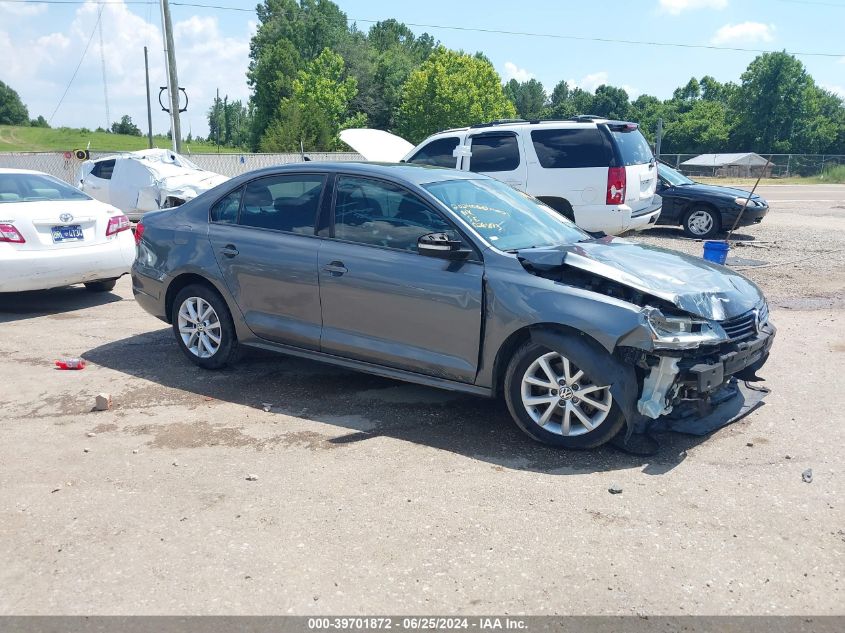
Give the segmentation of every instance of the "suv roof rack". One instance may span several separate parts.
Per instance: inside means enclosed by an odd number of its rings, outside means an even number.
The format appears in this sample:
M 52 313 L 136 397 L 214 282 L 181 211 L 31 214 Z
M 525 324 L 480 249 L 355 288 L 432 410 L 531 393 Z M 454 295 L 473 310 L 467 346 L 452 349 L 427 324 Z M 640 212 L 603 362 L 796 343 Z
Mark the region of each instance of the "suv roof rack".
M 470 128 L 477 128 L 500 125 L 504 125 L 518 123 L 525 123 L 529 122 L 525 119 L 520 119 L 499 119 L 495 120 L 485 123 L 481 123 L 475 124 L 470 126 Z
M 586 114 L 579 114 L 569 118 L 568 120 L 578 122 L 590 122 L 596 120 L 602 120 L 608 117 L 598 115 Z

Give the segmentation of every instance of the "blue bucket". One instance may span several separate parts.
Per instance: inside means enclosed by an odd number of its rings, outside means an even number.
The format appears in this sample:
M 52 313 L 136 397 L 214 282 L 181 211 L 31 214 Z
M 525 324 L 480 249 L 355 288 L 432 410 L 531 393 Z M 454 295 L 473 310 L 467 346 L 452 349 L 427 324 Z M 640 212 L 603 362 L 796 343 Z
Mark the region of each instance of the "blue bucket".
M 730 248 L 726 241 L 705 241 L 704 244 L 703 259 L 716 263 L 724 265 Z

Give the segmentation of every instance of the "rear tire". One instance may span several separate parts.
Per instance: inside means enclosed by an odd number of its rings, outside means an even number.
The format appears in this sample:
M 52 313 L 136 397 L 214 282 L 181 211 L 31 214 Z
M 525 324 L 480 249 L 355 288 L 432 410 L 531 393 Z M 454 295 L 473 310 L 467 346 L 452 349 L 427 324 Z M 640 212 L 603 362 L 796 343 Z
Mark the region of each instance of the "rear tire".
M 93 292 L 107 292 L 113 290 L 116 284 L 117 279 L 110 279 L 104 280 L 84 283 L 86 290 Z
M 695 206 L 685 215 L 682 222 L 683 230 L 687 236 L 698 239 L 710 239 L 716 236 L 721 229 L 721 219 L 720 214 L 710 207 L 706 206 Z
M 222 297 L 214 290 L 204 285 L 194 284 L 186 287 L 177 294 L 173 304 L 172 328 L 180 349 L 191 362 L 205 369 L 215 370 L 225 367 L 236 359 L 238 348 L 238 342 L 230 311 Z
M 505 376 L 504 390 L 507 406 L 517 426 L 532 439 L 548 445 L 570 449 L 587 449 L 597 447 L 609 441 L 621 430 L 625 421 L 622 412 L 610 393 L 610 384 L 600 376 L 589 376 L 578 368 L 574 353 L 567 351 L 564 339 L 562 348 L 556 351 L 529 341 L 519 348 L 512 357 Z M 598 350 L 590 350 L 595 355 L 607 354 Z

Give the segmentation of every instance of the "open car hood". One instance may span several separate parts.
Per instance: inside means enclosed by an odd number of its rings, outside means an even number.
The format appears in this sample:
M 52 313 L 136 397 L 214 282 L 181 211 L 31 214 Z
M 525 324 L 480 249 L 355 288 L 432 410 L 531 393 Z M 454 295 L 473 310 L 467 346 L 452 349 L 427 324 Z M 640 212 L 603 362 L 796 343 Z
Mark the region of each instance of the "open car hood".
M 637 243 L 611 236 L 600 239 L 557 247 L 519 250 L 516 254 L 522 262 L 539 271 L 561 268 L 561 282 L 566 284 L 566 267 L 571 267 L 624 285 L 643 293 L 663 300 L 692 315 L 719 321 L 732 318 L 759 306 L 763 299 L 763 294 L 755 284 L 741 275 L 727 268 L 693 256 L 662 248 Z
M 347 129 L 340 132 L 341 140 L 363 156 L 367 161 L 376 162 L 398 162 L 410 152 L 414 147 L 411 143 L 400 137 L 385 131 L 373 129 Z

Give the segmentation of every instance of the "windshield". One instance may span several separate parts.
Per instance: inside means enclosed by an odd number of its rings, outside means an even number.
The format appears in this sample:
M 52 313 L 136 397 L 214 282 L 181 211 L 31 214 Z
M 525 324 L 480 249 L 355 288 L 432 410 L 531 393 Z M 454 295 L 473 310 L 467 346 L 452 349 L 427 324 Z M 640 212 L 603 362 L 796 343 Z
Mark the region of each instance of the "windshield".
M 88 195 L 58 179 L 44 174 L 24 173 L 0 173 L 0 203 L 6 203 L 51 200 L 87 200 L 91 199 Z
M 571 222 L 543 203 L 498 181 L 491 179 L 453 180 L 436 182 L 422 186 L 470 225 L 486 240 L 502 251 L 579 242 L 591 238 Z
M 661 163 L 658 166 L 658 176 L 663 179 L 673 186 L 677 186 L 694 184 L 694 182 L 676 170 Z

